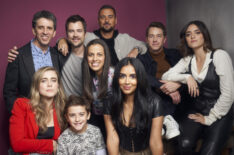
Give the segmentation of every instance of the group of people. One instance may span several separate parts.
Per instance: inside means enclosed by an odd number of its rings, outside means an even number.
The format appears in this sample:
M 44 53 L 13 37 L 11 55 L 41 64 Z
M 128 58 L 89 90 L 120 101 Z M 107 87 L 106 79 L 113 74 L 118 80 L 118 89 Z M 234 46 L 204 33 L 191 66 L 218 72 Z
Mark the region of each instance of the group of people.
M 81 154 L 115 155 L 122 154 L 160 155 L 164 154 L 162 137 L 175 141 L 178 146 L 175 153 L 180 154 L 194 154 L 198 139 L 203 138 L 200 154 L 205 155 L 212 155 L 220 153 L 230 133 L 233 119 L 232 107 L 234 90 L 234 82 L 232 61 L 227 52 L 223 50 L 213 48 L 208 30 L 202 21 L 191 21 L 181 30 L 179 50 L 164 48 L 167 32 L 165 26 L 159 22 L 151 22 L 146 30 L 146 43 L 137 40 L 127 34 L 120 33 L 115 28 L 117 21 L 116 11 L 114 7 L 109 5 L 103 5 L 99 10 L 98 15 L 99 29 L 92 32 L 86 32 L 86 22 L 80 15 L 72 15 L 65 21 L 66 37 L 59 40 L 55 48 L 48 46 L 56 32 L 56 18 L 51 12 L 44 10 L 35 13 L 32 22 L 32 26 L 34 37 L 29 43 L 19 49 L 15 47 L 9 50 L 8 57 L 9 62 L 7 67 L 3 93 L 7 107 L 11 115 L 10 120 L 10 141 L 11 147 L 9 151 L 13 154 L 56 154 L 60 155 Z

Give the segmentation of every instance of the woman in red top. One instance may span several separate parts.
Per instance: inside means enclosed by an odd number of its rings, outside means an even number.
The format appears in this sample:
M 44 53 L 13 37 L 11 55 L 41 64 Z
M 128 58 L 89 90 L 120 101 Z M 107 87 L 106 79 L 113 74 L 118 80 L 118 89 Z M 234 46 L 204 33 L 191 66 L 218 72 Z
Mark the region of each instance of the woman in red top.
M 61 127 L 63 124 L 62 115 L 65 103 L 65 96 L 60 81 L 58 72 L 52 67 L 43 67 L 36 72 L 33 77 L 32 85 L 31 86 L 30 99 L 24 98 L 19 98 L 15 101 L 14 106 L 12 110 L 12 115 L 10 119 L 10 140 L 11 146 L 14 152 L 26 154 L 36 153 L 41 154 L 51 154 L 56 152 L 57 143 L 56 141 L 60 135 Z

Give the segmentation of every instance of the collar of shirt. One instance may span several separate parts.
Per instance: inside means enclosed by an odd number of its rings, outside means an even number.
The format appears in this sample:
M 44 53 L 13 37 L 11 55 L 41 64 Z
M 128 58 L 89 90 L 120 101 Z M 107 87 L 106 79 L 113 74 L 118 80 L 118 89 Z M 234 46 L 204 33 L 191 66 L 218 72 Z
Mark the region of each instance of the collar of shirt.
M 201 70 L 199 74 L 197 71 L 198 70 L 197 68 L 196 57 L 197 56 L 193 55 L 191 65 L 191 70 L 195 79 L 200 83 L 203 81 L 206 76 L 209 66 L 209 65 L 212 61 L 211 57 L 210 59 L 211 53 L 211 51 L 208 51 L 206 54 L 206 56 L 205 61 Z
M 44 54 L 42 50 L 33 43 L 34 41 L 34 39 L 32 39 L 31 42 L 31 48 L 32 56 L 34 64 L 34 67 L 35 71 L 36 71 L 42 67 L 49 66 L 53 66 L 53 65 L 50 53 L 50 50 L 49 46 L 47 50 Z
M 42 54 L 47 55 L 49 52 L 50 48 L 48 47 L 45 53 L 41 50 L 42 49 L 38 47 L 33 43 L 35 40 L 36 39 L 32 39 L 31 42 L 32 53 L 35 54 Z

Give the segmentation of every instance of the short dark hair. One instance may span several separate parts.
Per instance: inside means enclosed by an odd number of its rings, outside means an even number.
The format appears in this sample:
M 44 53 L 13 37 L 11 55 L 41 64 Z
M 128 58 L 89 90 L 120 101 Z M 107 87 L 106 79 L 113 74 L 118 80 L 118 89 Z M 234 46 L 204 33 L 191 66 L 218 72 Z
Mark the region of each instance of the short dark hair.
M 86 27 L 87 25 L 85 19 L 79 15 L 73 15 L 69 17 L 66 21 L 65 28 L 66 28 L 66 32 L 67 32 L 69 23 L 73 23 L 81 21 L 80 22 L 82 23 L 85 33 L 86 31 Z
M 116 18 L 116 11 L 114 7 L 110 5 L 105 5 L 101 6 L 101 7 L 98 12 L 98 18 L 100 16 L 100 12 L 104 9 L 109 9 L 113 10 L 115 16 Z
M 84 106 L 88 114 L 90 111 L 90 104 L 85 98 L 74 95 L 70 95 L 66 103 L 64 110 L 64 112 L 65 116 L 68 112 L 68 108 L 72 106 Z
M 52 21 L 54 25 L 52 26 L 54 26 L 54 30 L 56 30 L 56 18 L 54 14 L 46 10 L 42 10 L 40 11 L 35 13 L 32 20 L 32 27 L 35 28 L 36 27 L 36 23 L 38 19 L 43 18 L 45 18 Z
M 165 25 L 160 22 L 151 22 L 147 28 L 146 31 L 146 37 L 148 37 L 149 29 L 152 27 L 154 27 L 162 29 L 164 37 L 165 36 L 167 35 L 166 27 L 164 26 Z
M 66 119 L 66 115 L 68 114 L 68 108 L 72 106 L 84 106 L 88 114 L 90 113 L 91 105 L 90 107 L 90 102 L 88 102 L 85 98 L 76 96 L 77 95 L 70 95 L 67 101 L 66 102 L 65 107 L 63 112 L 64 116 L 63 119 L 64 123 L 62 127 L 62 131 L 64 131 L 68 126 L 69 128 L 69 124 Z

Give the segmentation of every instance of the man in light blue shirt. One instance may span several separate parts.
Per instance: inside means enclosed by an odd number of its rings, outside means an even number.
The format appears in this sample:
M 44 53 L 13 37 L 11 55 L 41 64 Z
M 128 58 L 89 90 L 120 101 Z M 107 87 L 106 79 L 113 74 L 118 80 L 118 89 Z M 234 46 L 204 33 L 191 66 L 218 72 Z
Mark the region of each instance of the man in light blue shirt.
M 56 18 L 50 11 L 43 10 L 34 14 L 32 22 L 32 30 L 34 37 L 29 43 L 19 49 L 19 54 L 16 59 L 12 63 L 8 63 L 3 91 L 3 95 L 9 112 L 11 112 L 14 102 L 18 97 L 28 97 L 31 85 L 32 77 L 35 71 L 42 67 L 47 66 L 54 66 L 59 72 L 61 68 L 61 65 L 59 60 L 59 56 L 55 49 L 49 47 L 49 44 L 54 37 L 56 33 Z
M 32 55 L 34 64 L 35 70 L 36 71 L 42 67 L 47 66 L 53 66 L 51 58 L 50 50 L 49 46 L 48 49 L 45 51 L 44 51 L 40 48 L 34 44 L 35 40 L 36 39 L 32 39 L 30 44 L 31 44 Z

